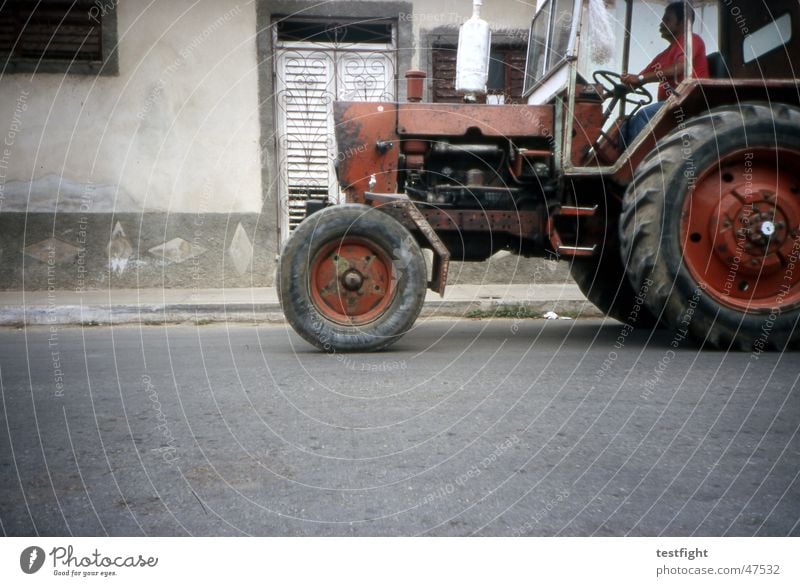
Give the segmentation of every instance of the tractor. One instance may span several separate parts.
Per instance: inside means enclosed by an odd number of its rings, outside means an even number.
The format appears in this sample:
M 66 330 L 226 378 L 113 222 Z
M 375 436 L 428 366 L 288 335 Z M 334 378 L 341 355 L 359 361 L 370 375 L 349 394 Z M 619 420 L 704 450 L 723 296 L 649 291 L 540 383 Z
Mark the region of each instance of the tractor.
M 429 289 L 444 295 L 450 261 L 484 261 L 499 251 L 564 260 L 585 296 L 605 314 L 633 327 L 663 327 L 700 346 L 725 350 L 784 349 L 800 342 L 800 94 L 792 58 L 800 58 L 800 6 L 796 0 L 720 0 L 701 4 L 716 27 L 718 50 L 708 56 L 709 76 L 693 76 L 690 46 L 685 49 L 684 78 L 637 137 L 625 145 L 620 126 L 653 98 L 647 89 L 623 83 L 621 73 L 593 67 L 593 33 L 603 28 L 590 20 L 609 4 L 592 0 L 548 0 L 532 19 L 525 76 L 527 104 L 477 104 L 489 60 L 485 27 L 478 11 L 462 26 L 457 71 L 465 103 L 423 103 L 425 72 L 408 71 L 406 97 L 402 102 L 338 102 L 334 104 L 337 176 L 347 202 L 309 201 L 307 215 L 282 248 L 277 273 L 279 296 L 287 321 L 306 341 L 329 352 L 373 351 L 388 347 L 413 326 Z M 617 0 L 625 18 L 615 18 L 622 49 L 618 72 L 627 72 L 638 45 L 631 34 L 635 8 L 644 3 Z M 685 18 L 685 39 L 691 44 L 692 19 Z

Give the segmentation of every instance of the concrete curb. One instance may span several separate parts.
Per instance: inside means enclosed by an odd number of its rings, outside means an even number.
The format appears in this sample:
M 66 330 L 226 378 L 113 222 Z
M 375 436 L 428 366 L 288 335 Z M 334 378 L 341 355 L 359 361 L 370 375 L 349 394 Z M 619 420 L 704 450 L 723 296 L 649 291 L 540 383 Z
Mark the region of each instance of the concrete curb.
M 59 325 L 117 325 L 130 324 L 153 325 L 168 323 L 286 323 L 273 288 L 253 290 L 208 290 L 204 294 L 191 296 L 186 292 L 172 290 L 167 294 L 162 290 L 95 292 L 82 296 L 59 291 L 46 298 L 42 293 L 0 292 L 0 326 L 11 327 Z M 571 317 L 599 317 L 603 314 L 583 297 L 572 283 L 559 286 L 545 285 L 535 287 L 503 287 L 457 286 L 444 300 L 433 293 L 427 297 L 420 318 L 481 318 L 502 317 L 516 319 L 541 317 L 549 311 Z
M 286 322 L 280 306 L 275 304 L 200 304 L 196 305 L 151 305 L 102 307 L 94 306 L 60 306 L 55 310 L 44 307 L 0 307 L 0 327 L 42 326 L 57 325 L 61 326 L 78 325 L 84 326 L 137 324 L 142 325 L 153 325 L 181 323 L 224 323 L 281 324 Z M 570 301 L 557 303 L 540 301 L 521 304 L 516 302 L 489 302 L 459 301 L 427 302 L 421 311 L 420 318 L 493 318 L 525 319 L 541 317 L 548 311 L 575 318 L 602 317 L 603 313 L 587 302 Z
M 188 322 L 211 323 L 225 322 L 240 323 L 286 323 L 279 304 L 175 304 L 162 305 L 71 306 L 59 306 L 54 310 L 50 308 L 38 306 L 30 307 L 0 307 L 0 326 L 73 325 L 116 325 L 131 324 L 152 325 Z

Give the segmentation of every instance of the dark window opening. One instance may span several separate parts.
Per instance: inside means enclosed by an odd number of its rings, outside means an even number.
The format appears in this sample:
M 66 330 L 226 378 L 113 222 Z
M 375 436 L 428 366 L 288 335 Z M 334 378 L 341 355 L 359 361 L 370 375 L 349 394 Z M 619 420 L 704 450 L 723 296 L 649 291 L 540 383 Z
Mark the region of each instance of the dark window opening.
M 33 1 L 7 0 L 0 5 L 0 56 L 5 73 L 30 72 L 51 73 L 55 72 L 116 74 L 118 69 L 116 46 L 116 3 L 100 3 L 95 0 L 67 0 Z
M 491 97 L 487 100 L 486 96 L 479 96 L 479 102 L 502 103 L 509 104 L 522 102 L 525 60 L 525 49 L 518 46 L 505 46 L 499 45 L 492 47 L 490 54 L 489 72 L 487 82 L 487 95 Z M 455 91 L 456 59 L 456 46 L 435 46 L 432 52 L 432 102 L 458 103 L 463 101 L 463 94 Z
M 350 43 L 355 44 L 390 44 L 392 40 L 392 24 L 387 22 L 351 22 L 347 23 L 294 20 L 279 20 L 276 25 L 278 42 Z

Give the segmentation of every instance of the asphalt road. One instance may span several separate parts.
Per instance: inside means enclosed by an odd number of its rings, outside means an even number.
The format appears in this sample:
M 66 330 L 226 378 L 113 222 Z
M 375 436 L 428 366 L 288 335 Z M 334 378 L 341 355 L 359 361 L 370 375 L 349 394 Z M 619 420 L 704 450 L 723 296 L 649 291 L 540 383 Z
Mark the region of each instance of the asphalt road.
M 420 535 L 709 536 L 800 535 L 800 357 L 797 353 L 747 354 L 697 350 L 664 331 L 621 335 L 621 325 L 609 320 L 424 321 L 389 351 L 377 354 L 339 355 L 319 353 L 282 326 L 200 326 L 0 330 L 0 528 L 5 535 Z

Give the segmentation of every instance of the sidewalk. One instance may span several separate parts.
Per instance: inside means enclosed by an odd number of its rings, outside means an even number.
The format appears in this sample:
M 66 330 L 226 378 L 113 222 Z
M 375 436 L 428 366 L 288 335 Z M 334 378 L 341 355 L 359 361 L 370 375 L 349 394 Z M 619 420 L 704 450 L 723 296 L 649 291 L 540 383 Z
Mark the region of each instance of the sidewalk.
M 194 290 L 186 289 L 113 289 L 78 293 L 71 291 L 0 291 L 0 326 L 47 325 L 144 324 L 192 322 L 216 322 L 284 323 L 275 287 Z M 438 294 L 428 291 L 421 317 L 488 317 L 495 313 L 508 317 L 539 317 L 550 311 L 574 317 L 594 317 L 602 315 L 583 295 L 574 283 L 531 285 L 450 285 L 443 300 Z

